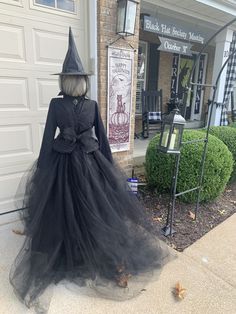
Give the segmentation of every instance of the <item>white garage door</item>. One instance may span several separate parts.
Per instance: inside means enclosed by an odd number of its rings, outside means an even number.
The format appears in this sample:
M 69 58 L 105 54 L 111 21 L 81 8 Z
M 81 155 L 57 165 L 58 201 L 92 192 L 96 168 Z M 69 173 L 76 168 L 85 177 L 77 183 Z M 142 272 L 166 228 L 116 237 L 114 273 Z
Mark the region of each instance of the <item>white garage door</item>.
M 19 182 L 23 174 L 38 156 L 49 100 L 58 93 L 57 77 L 49 74 L 59 72 L 67 50 L 68 29 L 71 25 L 80 55 L 86 69 L 88 69 L 88 50 L 87 29 L 86 25 L 88 13 L 87 0 L 76 1 L 68 0 L 0 0 L 0 224 L 15 218 L 16 213 L 2 215 L 3 213 L 16 209 L 13 200 Z

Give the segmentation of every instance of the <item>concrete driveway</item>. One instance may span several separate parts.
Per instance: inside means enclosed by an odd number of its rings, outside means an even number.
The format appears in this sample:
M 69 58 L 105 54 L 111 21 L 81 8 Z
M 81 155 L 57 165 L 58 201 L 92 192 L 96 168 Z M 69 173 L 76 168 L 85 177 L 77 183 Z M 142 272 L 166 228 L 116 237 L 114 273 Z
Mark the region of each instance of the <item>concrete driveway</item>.
M 75 291 L 66 288 L 61 284 L 55 287 L 48 314 L 170 314 L 236 314 L 236 213 L 228 219 L 183 252 L 178 254 L 178 258 L 168 264 L 163 270 L 158 281 L 150 283 L 142 294 L 131 300 L 121 302 L 108 300 L 91 296 L 84 295 L 83 291 Z M 9 268 L 23 241 L 23 237 L 13 233 L 11 229 L 20 227 L 18 222 L 0 226 L 0 314 L 21 314 L 34 313 L 33 309 L 29 310 L 21 304 L 15 296 L 9 283 L 8 278 Z M 179 302 L 174 298 L 172 290 L 178 280 L 187 289 L 185 299 Z

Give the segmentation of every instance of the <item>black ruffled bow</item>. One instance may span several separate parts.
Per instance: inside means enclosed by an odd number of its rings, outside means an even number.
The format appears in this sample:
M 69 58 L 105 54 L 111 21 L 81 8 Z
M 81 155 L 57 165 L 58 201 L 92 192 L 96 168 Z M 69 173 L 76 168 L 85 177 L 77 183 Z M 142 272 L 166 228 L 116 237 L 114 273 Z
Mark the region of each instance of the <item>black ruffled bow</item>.
M 74 129 L 75 128 L 69 127 L 64 129 L 63 129 L 56 139 L 54 140 L 53 147 L 54 150 L 61 153 L 71 153 L 74 149 L 79 136 L 76 133 Z
M 68 127 L 63 129 L 56 139 L 54 140 L 53 147 L 54 150 L 61 153 L 71 153 L 75 148 L 78 142 L 80 142 L 81 146 L 81 147 L 84 151 L 88 153 L 94 151 L 98 149 L 98 144 L 97 140 L 94 139 L 91 134 L 92 133 L 92 129 L 90 128 L 86 130 L 79 134 L 76 133 L 74 128 L 72 127 Z

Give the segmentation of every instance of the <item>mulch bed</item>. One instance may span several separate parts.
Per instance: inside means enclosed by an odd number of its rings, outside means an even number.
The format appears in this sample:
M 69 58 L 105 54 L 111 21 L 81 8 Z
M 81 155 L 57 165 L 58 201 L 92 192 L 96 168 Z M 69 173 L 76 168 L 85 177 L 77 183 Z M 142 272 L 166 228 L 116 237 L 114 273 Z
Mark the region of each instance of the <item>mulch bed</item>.
M 147 211 L 151 216 L 154 232 L 172 247 L 178 251 L 182 251 L 226 219 L 235 213 L 236 213 L 236 182 L 228 185 L 223 194 L 219 198 L 214 201 L 200 204 L 200 205 L 198 214 L 195 221 L 194 216 L 195 204 L 188 204 L 181 202 L 177 199 L 175 208 L 174 223 L 173 227 L 176 232 L 171 236 L 166 237 L 161 235 L 161 228 L 165 226 L 168 208 L 170 201 L 170 195 L 161 195 L 150 190 L 145 186 L 139 187 L 139 198 L 145 207 Z M 140 177 L 140 181 L 144 181 L 144 177 Z

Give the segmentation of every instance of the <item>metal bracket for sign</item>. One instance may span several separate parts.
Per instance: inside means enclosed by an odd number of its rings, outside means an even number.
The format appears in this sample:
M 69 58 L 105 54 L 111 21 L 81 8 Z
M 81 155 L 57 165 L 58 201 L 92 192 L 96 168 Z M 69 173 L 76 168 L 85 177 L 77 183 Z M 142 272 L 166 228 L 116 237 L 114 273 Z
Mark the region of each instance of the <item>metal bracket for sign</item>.
M 192 82 L 192 77 L 198 61 L 199 61 L 201 55 L 204 50 L 212 40 L 214 38 L 222 31 L 230 25 L 235 22 L 236 22 L 236 18 L 235 18 L 229 22 L 218 30 L 206 43 L 198 54 L 190 74 L 189 77 L 188 82 L 183 93 L 185 94 L 184 109 L 184 117 L 186 113 L 186 107 L 188 95 L 191 89 L 190 86 L 192 85 L 213 88 L 213 94 L 211 102 L 210 110 L 207 123 L 206 134 L 205 138 L 183 142 L 182 141 L 181 145 L 203 142 L 204 144 L 201 160 L 199 172 L 199 177 L 197 186 L 188 190 L 176 193 L 177 182 L 179 169 L 179 165 L 181 153 L 175 155 L 175 160 L 172 179 L 171 192 L 171 202 L 168 211 L 166 223 L 165 227 L 162 229 L 162 233 L 166 236 L 171 236 L 176 232 L 173 228 L 175 207 L 176 198 L 181 195 L 191 192 L 197 192 L 194 216 L 194 220 L 196 221 L 199 209 L 200 196 L 204 174 L 204 168 L 206 156 L 208 141 L 210 125 L 213 109 L 215 102 L 216 93 L 220 77 L 225 67 L 228 63 L 231 58 L 236 54 L 236 49 L 231 52 L 231 53 L 221 68 L 216 79 L 215 84 L 203 84 L 195 82 Z
M 136 49 L 131 45 L 129 41 L 128 42 L 124 36 L 120 36 L 116 38 L 116 39 L 111 42 L 108 42 L 110 43 L 106 45 L 106 49 L 107 48 L 111 46 L 117 42 L 121 39 L 123 39 L 126 43 L 127 44 L 128 44 L 130 48 L 134 50 L 135 53 L 136 51 Z M 118 47 L 116 48 L 120 48 L 122 47 Z

